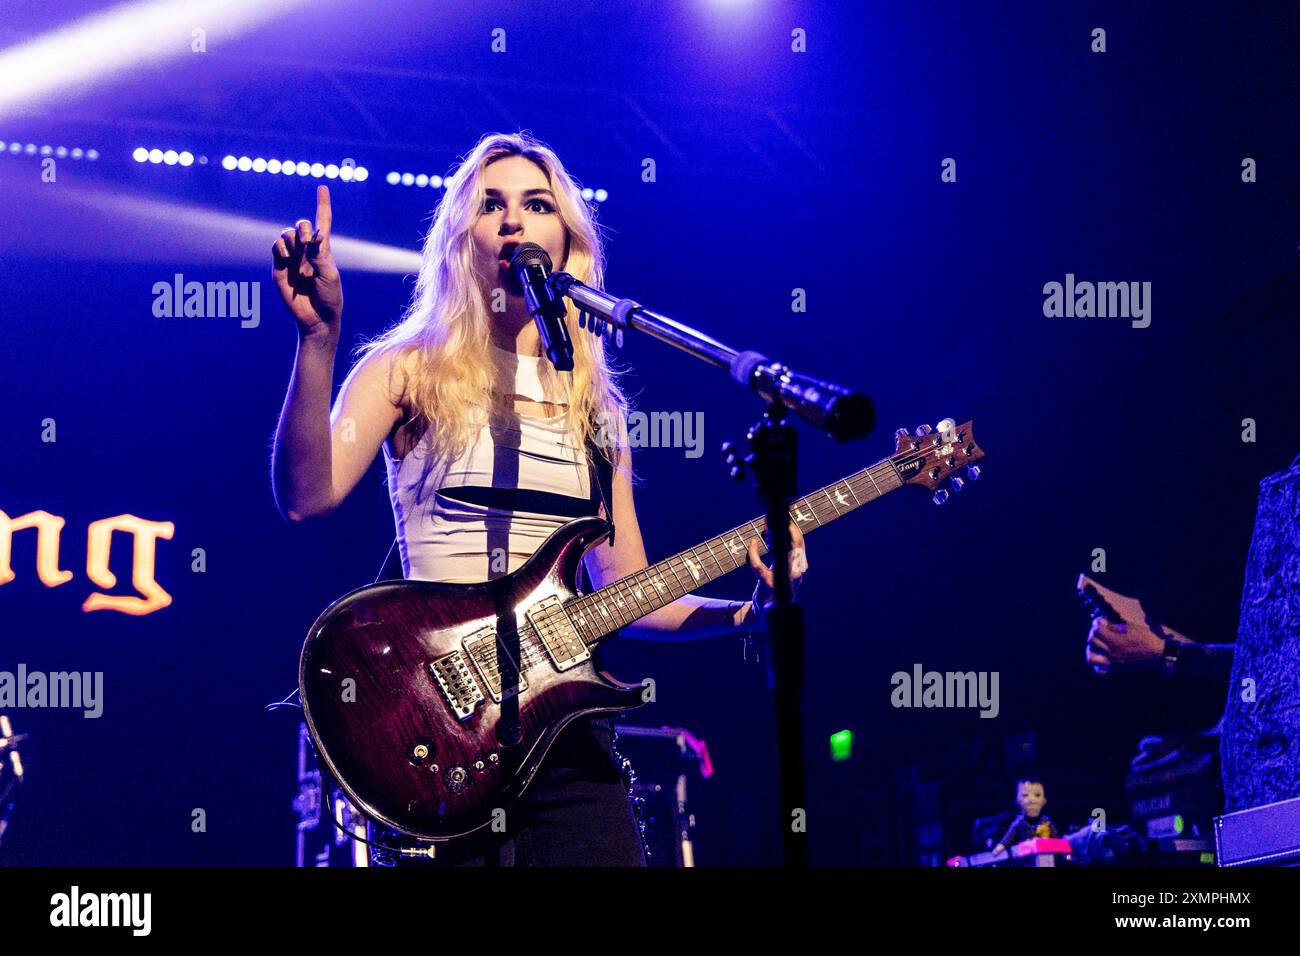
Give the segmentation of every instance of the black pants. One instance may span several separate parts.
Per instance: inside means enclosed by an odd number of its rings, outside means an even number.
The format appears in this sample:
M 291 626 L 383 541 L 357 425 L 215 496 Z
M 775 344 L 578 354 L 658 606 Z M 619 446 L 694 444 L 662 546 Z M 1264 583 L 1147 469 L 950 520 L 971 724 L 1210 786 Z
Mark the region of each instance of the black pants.
M 372 865 L 460 866 L 481 867 L 516 866 L 645 866 L 640 824 L 633 809 L 623 761 L 614 748 L 612 720 L 605 718 L 578 718 L 561 733 L 523 797 L 508 810 L 505 833 L 482 833 L 439 849 L 436 860 L 393 859 L 391 854 L 372 848 Z M 398 842 L 390 832 L 372 825 L 371 834 L 385 842 Z

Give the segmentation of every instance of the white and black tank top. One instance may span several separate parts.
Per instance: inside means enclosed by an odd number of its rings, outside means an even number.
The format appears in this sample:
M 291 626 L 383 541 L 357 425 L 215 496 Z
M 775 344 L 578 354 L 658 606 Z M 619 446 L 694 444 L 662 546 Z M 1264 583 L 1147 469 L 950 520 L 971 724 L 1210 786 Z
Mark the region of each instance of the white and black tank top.
M 492 421 L 487 409 L 475 404 L 472 411 L 481 423 L 477 436 L 455 460 L 430 463 L 432 430 L 428 428 L 407 455 L 396 460 L 384 444 L 388 489 L 393 510 L 403 574 L 407 579 L 478 584 L 517 570 L 555 530 L 579 516 L 597 514 L 608 484 L 608 470 L 597 473 L 587 449 L 576 446 L 566 427 L 566 412 L 547 418 L 506 412 Z M 489 346 L 501 383 L 509 382 L 513 370 L 515 395 L 538 402 L 562 403 L 567 399 L 548 393 L 540 373 L 545 358 L 522 355 Z

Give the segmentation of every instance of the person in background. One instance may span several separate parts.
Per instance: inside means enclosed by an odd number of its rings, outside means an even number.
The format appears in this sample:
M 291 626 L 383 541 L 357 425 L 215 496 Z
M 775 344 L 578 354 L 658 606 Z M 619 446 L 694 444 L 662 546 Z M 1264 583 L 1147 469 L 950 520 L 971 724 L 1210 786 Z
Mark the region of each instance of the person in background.
M 1081 576 L 1079 589 L 1087 596 L 1090 585 L 1122 613 L 1118 622 L 1103 614 L 1094 618 L 1087 640 L 1086 659 L 1096 672 L 1162 667 L 1170 673 L 1212 677 L 1224 681 L 1227 703 L 1220 723 L 1222 779 L 1227 813 L 1300 797 L 1300 459 L 1299 455 L 1289 465 L 1260 481 L 1257 511 L 1245 572 L 1236 644 L 1201 644 L 1125 609 L 1123 602 L 1140 605 Z
M 1053 822 L 1042 813 L 1046 803 L 1045 787 L 1041 781 L 1028 776 L 1017 780 L 1015 800 L 1021 812 L 1013 821 L 1003 836 L 991 850 L 997 855 L 1026 840 L 1037 838 L 1057 838 L 1060 834 Z
M 1184 634 L 1149 618 L 1139 600 L 1116 592 L 1083 575 L 1078 586 L 1086 599 L 1099 601 L 1087 636 L 1086 660 L 1096 673 L 1103 675 L 1116 671 L 1161 671 L 1167 674 L 1226 682 L 1232 665 L 1233 644 L 1199 643 Z

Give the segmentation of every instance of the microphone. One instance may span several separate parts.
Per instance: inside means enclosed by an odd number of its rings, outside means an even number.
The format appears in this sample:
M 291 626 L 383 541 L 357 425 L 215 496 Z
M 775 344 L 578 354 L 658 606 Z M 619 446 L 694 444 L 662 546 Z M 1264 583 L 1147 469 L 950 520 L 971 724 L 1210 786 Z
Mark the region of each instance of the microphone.
M 522 290 L 528 312 L 535 320 L 545 353 L 558 371 L 573 371 L 573 345 L 565 320 L 566 309 L 563 298 L 555 294 L 548 281 L 553 264 L 547 252 L 535 243 L 522 243 L 516 248 L 508 266 Z
M 874 405 L 867 396 L 830 382 L 797 372 L 753 350 L 735 354 L 730 367 L 731 376 L 738 382 L 747 385 L 770 402 L 779 403 L 841 442 L 861 438 L 870 433 L 875 423 Z

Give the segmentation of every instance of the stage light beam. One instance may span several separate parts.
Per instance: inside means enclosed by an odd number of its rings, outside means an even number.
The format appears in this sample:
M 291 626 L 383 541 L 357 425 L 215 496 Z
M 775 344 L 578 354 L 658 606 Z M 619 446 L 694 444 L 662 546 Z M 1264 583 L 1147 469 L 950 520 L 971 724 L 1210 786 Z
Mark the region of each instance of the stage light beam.
M 0 51 L 0 116 L 6 116 L 58 94 L 66 100 L 70 88 L 88 88 L 141 63 L 195 55 L 192 51 L 193 30 L 206 24 L 219 28 L 224 41 L 292 12 L 307 0 L 278 0 L 274 4 L 259 0 L 144 0 L 118 5 Z
M 59 189 L 50 189 L 33 176 L 30 183 L 15 182 L 9 186 L 20 206 L 29 212 L 19 219 L 6 221 L 0 232 L 0 256 L 52 257 L 70 260 L 150 263 L 169 275 L 181 264 L 198 263 L 209 269 L 235 265 L 265 269 L 269 280 L 271 244 L 285 226 L 283 222 L 264 220 L 142 194 L 61 184 Z M 335 234 L 331 243 L 341 270 L 412 275 L 420 271 L 421 251 Z M 175 248 L 168 239 L 179 230 L 189 238 L 182 249 Z M 314 189 L 303 183 L 302 203 L 314 200 Z M 69 245 L 67 237 L 75 232 L 81 241 Z

